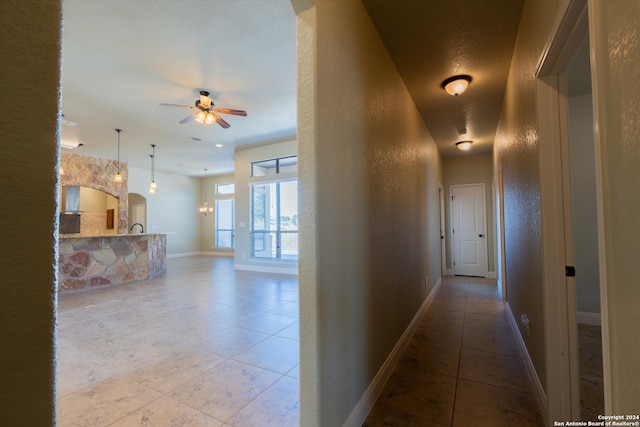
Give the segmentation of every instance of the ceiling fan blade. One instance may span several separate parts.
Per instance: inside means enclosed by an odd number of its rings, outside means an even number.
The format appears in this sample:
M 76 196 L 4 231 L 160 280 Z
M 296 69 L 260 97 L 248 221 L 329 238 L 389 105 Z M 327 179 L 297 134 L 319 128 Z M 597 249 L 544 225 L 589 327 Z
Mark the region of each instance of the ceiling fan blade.
M 246 111 L 242 110 L 223 108 L 217 108 L 217 107 L 213 109 L 214 112 L 224 114 L 228 114 L 242 116 L 247 116 L 247 115 Z
M 214 114 L 215 120 L 221 127 L 225 128 L 225 129 L 230 127 L 229 123 L 226 122 L 226 121 L 216 114 Z
M 197 107 L 184 105 L 179 104 L 165 103 L 161 103 L 158 105 L 162 106 L 177 107 L 194 109 Z
M 195 119 L 197 112 L 196 113 L 195 111 L 178 122 L 181 124 L 184 124 L 189 122 Z

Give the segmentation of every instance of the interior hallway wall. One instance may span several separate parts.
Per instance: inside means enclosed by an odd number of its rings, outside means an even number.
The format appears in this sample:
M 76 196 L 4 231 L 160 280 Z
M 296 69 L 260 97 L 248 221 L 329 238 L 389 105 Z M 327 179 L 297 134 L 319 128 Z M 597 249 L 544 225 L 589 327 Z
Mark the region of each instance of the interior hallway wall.
M 2 296 L 0 300 L 0 385 L 0 426 L 54 426 L 54 350 L 57 255 L 58 150 L 57 145 L 59 100 L 61 37 L 61 1 L 34 1 L 8 0 L 0 2 L 0 93 L 0 181 L 2 188 L 0 198 L 3 232 L 0 247 L 0 270 L 2 274 Z
M 599 124 L 599 138 L 596 143 L 596 151 L 602 172 L 604 207 L 604 249 L 607 263 L 604 273 L 607 282 L 606 307 L 610 320 L 605 326 L 609 331 L 611 388 L 611 411 L 615 414 L 637 414 L 640 407 L 640 364 L 637 359 L 640 352 L 640 309 L 640 288 L 637 281 L 640 276 L 640 263 L 637 258 L 640 253 L 640 224 L 637 220 L 637 214 L 640 210 L 640 154 L 638 146 L 640 139 L 640 88 L 636 82 L 640 65 L 640 3 L 636 0 L 616 0 L 598 1 L 590 0 L 591 37 L 593 62 L 592 67 L 596 76 L 594 94 L 597 100 L 594 110 Z
M 360 1 L 332 1 L 294 2 L 298 18 L 298 146 L 301 205 L 300 308 L 301 352 L 301 426 L 340 426 L 348 418 L 402 335 L 441 276 L 438 199 L 438 186 L 441 182 L 440 155 L 403 82 Z
M 608 289 L 604 303 L 611 320 L 607 325 L 611 350 L 609 364 L 605 358 L 605 372 L 610 371 L 611 387 L 611 414 L 635 413 L 640 406 L 640 366 L 635 355 L 640 351 L 640 336 L 635 332 L 640 325 L 640 289 L 637 285 L 640 268 L 636 258 L 640 250 L 640 226 L 631 212 L 640 212 L 640 189 L 635 183 L 640 182 L 640 152 L 636 143 L 640 140 L 640 88 L 634 83 L 640 64 L 640 44 L 637 37 L 640 24 L 640 3 L 635 0 L 589 0 L 590 38 L 592 45 L 592 74 L 595 78 L 594 95 L 597 99 L 594 114 L 600 124 L 596 139 L 596 165 L 602 169 L 604 238 L 603 246 L 607 269 L 600 276 L 606 278 Z M 543 1 L 527 0 L 524 6 L 494 150 L 494 169 L 503 164 L 507 284 L 508 301 L 516 319 L 526 312 L 531 320 L 531 336 L 520 330 L 543 387 L 546 372 L 542 294 L 542 263 L 538 151 L 539 147 L 536 107 L 536 72 L 544 50 L 553 34 L 553 24 L 559 22 L 569 4 L 568 0 Z
M 504 229 L 507 300 L 515 318 L 519 319 L 525 313 L 530 319 L 530 335 L 520 326 L 520 333 L 523 338 L 542 385 L 546 389 L 545 337 L 544 330 L 542 240 L 538 153 L 539 149 L 536 96 L 536 72 L 538 63 L 552 33 L 552 27 L 557 17 L 566 9 L 567 1 L 561 0 L 542 2 L 534 0 L 527 0 L 524 5 L 518 35 L 515 46 L 500 120 L 494 147 L 494 170 L 498 171 L 501 164 L 503 176 Z

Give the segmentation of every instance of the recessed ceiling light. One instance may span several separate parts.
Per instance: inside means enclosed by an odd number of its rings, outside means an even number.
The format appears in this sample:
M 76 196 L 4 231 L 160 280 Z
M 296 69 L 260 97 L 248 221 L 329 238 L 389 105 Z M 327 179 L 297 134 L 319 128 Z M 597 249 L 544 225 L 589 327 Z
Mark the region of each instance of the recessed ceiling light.
M 448 93 L 453 96 L 457 96 L 465 91 L 472 79 L 469 75 L 458 75 L 457 76 L 453 76 L 445 80 L 441 83 L 441 87 Z
M 215 147 L 220 148 L 224 147 L 223 146 L 222 144 L 215 144 Z

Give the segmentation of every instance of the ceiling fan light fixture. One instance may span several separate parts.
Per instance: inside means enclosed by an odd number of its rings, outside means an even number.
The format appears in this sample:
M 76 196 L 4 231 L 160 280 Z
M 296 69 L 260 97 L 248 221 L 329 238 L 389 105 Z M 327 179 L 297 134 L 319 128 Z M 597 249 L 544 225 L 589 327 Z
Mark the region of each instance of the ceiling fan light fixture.
M 196 121 L 199 123 L 204 124 L 207 117 L 207 113 L 204 111 L 201 110 L 196 113 L 195 120 Z
M 453 96 L 457 96 L 464 92 L 467 88 L 472 79 L 470 75 L 459 75 L 448 78 L 441 83 L 441 87 L 449 94 Z
M 207 113 L 205 121 L 205 124 L 211 124 L 215 122 L 215 116 L 211 113 Z
M 460 150 L 462 151 L 466 151 L 470 150 L 471 147 L 473 142 L 469 140 L 465 141 L 461 141 L 456 143 L 456 147 Z

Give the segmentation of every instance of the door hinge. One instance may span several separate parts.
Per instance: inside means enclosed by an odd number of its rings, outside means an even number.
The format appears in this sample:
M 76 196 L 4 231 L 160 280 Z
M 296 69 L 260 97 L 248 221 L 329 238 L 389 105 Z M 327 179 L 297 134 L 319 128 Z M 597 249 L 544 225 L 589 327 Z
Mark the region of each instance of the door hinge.
M 568 277 L 575 277 L 576 275 L 576 271 L 574 266 L 565 266 L 565 276 Z

